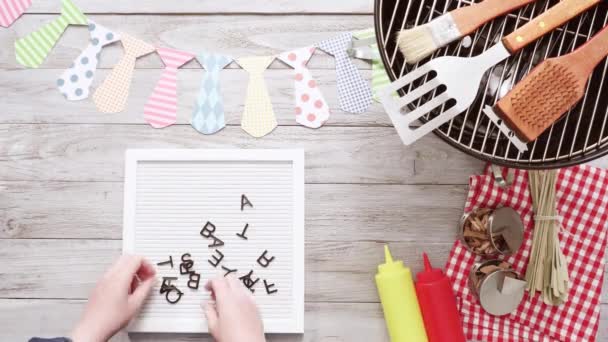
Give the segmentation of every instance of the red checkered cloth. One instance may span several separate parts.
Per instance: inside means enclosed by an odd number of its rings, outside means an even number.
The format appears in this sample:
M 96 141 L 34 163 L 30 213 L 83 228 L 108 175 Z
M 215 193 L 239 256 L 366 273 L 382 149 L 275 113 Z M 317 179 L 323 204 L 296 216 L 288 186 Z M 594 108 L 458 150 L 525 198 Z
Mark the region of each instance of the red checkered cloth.
M 493 342 L 498 341 L 594 341 L 598 330 L 600 309 L 600 299 L 604 269 L 604 256 L 607 242 L 608 204 L 608 171 L 584 165 L 559 170 L 556 188 L 557 210 L 561 218 L 560 245 L 568 263 L 568 270 L 571 283 L 567 302 L 559 306 L 553 306 L 543 303 L 538 293 L 531 297 L 527 292 L 516 311 L 507 316 L 497 317 L 485 313 L 468 286 L 468 274 L 478 258 L 457 241 L 454 245 L 446 266 L 446 272 L 451 280 L 458 299 L 465 332 L 469 340 Z M 532 204 L 528 188 L 527 171 L 515 170 L 513 185 L 505 189 L 501 188 L 487 169 L 486 175 L 470 176 L 470 187 L 465 207 L 465 213 L 477 208 L 496 208 L 508 205 L 521 215 L 524 225 L 524 242 L 518 254 L 505 258 L 521 276 L 525 275 L 532 242 L 532 231 L 534 226 Z

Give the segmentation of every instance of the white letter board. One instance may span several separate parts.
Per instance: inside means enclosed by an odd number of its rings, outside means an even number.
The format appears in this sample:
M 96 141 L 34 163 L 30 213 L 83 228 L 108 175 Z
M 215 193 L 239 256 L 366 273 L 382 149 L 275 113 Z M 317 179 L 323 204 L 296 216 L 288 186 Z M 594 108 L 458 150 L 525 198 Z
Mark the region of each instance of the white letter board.
M 304 304 L 304 159 L 303 150 L 128 150 L 126 156 L 124 202 L 123 253 L 144 255 L 157 269 L 158 281 L 140 314 L 129 327 L 130 332 L 208 332 L 201 304 L 210 298 L 203 286 L 209 278 L 226 272 L 220 266 L 238 269 L 237 276 L 242 276 L 253 270 L 254 279 L 260 277 L 254 288 L 254 296 L 261 312 L 266 333 L 303 333 Z M 216 226 L 216 234 L 225 244 L 218 248 L 225 256 L 216 269 L 208 261 L 215 253 L 215 248 L 207 247 L 211 242 L 199 233 L 208 220 Z M 198 291 L 187 287 L 188 275 L 180 275 L 181 255 L 189 252 L 194 263 L 193 270 L 201 274 Z M 159 292 L 163 277 L 179 277 L 173 283 L 184 293 L 178 303 L 172 305 Z M 257 259 L 266 249 L 275 259 L 265 268 L 258 264 Z M 268 294 L 262 280 L 275 284 L 276 293 Z M 245 206 L 241 211 L 241 197 L 244 193 L 254 207 Z M 246 240 L 236 235 L 248 224 Z M 171 254 L 174 266 L 155 264 L 168 260 Z

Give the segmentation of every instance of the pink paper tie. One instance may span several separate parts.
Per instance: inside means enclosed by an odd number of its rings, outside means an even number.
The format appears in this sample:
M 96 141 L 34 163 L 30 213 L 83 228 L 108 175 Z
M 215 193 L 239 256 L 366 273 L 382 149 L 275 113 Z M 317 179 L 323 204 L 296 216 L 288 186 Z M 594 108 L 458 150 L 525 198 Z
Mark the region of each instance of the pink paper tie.
M 153 128 L 161 128 L 169 126 L 176 122 L 177 110 L 177 69 L 195 57 L 194 55 L 186 52 L 167 48 L 158 48 L 157 51 L 165 66 L 162 74 L 147 102 L 144 107 L 144 118 Z
M 279 59 L 294 69 L 295 106 L 296 122 L 304 126 L 312 128 L 320 128 L 329 118 L 330 112 L 327 104 L 317 84 L 310 71 L 306 66 L 315 51 L 315 47 L 306 47 L 286 52 L 278 56 Z
M 0 26 L 8 27 L 18 18 L 22 15 L 31 4 L 33 0 L 0 0 Z

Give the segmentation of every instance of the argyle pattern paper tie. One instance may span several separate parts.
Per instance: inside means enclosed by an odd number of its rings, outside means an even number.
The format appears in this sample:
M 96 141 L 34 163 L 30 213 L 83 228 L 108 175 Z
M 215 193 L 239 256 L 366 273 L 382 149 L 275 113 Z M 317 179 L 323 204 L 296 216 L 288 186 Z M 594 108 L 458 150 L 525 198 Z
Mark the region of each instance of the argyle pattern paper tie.
M 362 113 L 366 111 L 372 102 L 372 93 L 369 84 L 361 75 L 356 67 L 349 58 L 347 52 L 352 40 L 352 33 L 343 33 L 334 38 L 318 43 L 317 47 L 329 54 L 334 56 L 337 76 L 337 85 L 340 108 L 345 111 L 353 113 Z
M 46 58 L 62 34 L 69 25 L 87 25 L 88 23 L 86 16 L 69 0 L 62 0 L 62 8 L 60 16 L 37 30 L 20 39 L 15 42 L 15 50 L 17 62 L 27 67 L 36 68 L 40 66 Z
M 153 128 L 161 128 L 166 127 L 175 123 L 177 115 L 177 69 L 195 57 L 193 55 L 183 51 L 166 48 L 158 48 L 157 52 L 165 65 L 164 69 L 159 80 L 144 107 L 144 118 Z
M 32 3 L 32 0 L 0 0 L 0 26 L 4 27 L 8 27 L 28 9 Z
M 315 51 L 315 47 L 307 47 L 285 52 L 276 57 L 281 60 L 294 69 L 295 106 L 296 122 L 304 126 L 312 128 L 320 128 L 329 118 L 330 112 L 327 104 L 319 88 L 310 71 L 306 66 Z
M 261 57 L 247 57 L 236 60 L 240 66 L 248 72 L 250 77 L 247 89 L 247 96 L 241 124 L 242 129 L 254 137 L 261 137 L 269 133 L 277 127 L 277 123 L 263 75 L 264 71 L 275 58 L 272 56 L 265 56 Z
M 372 86 L 373 98 L 375 101 L 379 101 L 378 90 L 390 84 L 390 80 L 387 74 L 383 64 L 378 53 L 377 57 L 372 58 L 371 62 L 372 70 L 372 80 L 371 82 Z M 356 32 L 352 35 L 356 38 L 364 40 L 364 39 L 375 38 L 375 32 L 374 28 L 368 29 Z M 378 51 L 378 48 L 377 44 L 372 44 L 370 48 L 374 51 Z
M 58 88 L 67 100 L 73 101 L 85 99 L 89 96 L 89 92 L 98 63 L 99 55 L 103 47 L 119 40 L 119 35 L 102 26 L 90 20 L 88 28 L 90 35 L 90 39 L 89 44 L 74 61 L 69 69 L 65 70 L 57 80 L 57 84 Z
M 225 127 L 225 116 L 222 96 L 220 89 L 220 71 L 232 62 L 232 58 L 218 54 L 208 53 L 202 53 L 197 55 L 197 59 L 205 70 L 201 83 L 199 92 L 192 115 L 191 126 L 201 133 L 206 134 L 214 134 Z
M 116 65 L 108 77 L 103 82 L 93 95 L 93 100 L 98 110 L 105 113 L 117 113 L 123 111 L 125 107 L 135 66 L 136 58 L 146 55 L 155 51 L 155 47 L 133 37 L 127 34 L 121 33 L 121 40 L 124 50 L 124 55 Z

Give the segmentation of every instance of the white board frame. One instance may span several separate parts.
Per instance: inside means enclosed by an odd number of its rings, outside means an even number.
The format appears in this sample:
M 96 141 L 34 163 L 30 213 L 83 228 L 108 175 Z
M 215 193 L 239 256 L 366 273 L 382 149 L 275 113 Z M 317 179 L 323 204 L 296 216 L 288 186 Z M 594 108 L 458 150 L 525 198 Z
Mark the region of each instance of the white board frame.
M 293 303 L 297 317 L 292 320 L 264 322 L 265 333 L 289 333 L 300 334 L 304 332 L 304 302 L 305 268 L 304 245 L 305 240 L 304 227 L 304 152 L 300 149 L 265 150 L 255 149 L 132 149 L 125 152 L 125 160 L 124 204 L 123 221 L 123 253 L 134 253 L 134 232 L 137 174 L 137 163 L 144 161 L 159 161 L 163 162 L 172 161 L 205 161 L 209 162 L 218 161 L 287 161 L 292 163 L 293 179 L 293 254 L 293 269 L 302 271 L 293 273 Z M 148 319 L 143 322 L 132 322 L 128 328 L 129 332 L 161 332 L 208 333 L 207 325 L 200 316 L 189 320 L 180 319 L 179 323 L 169 321 L 162 319 Z

